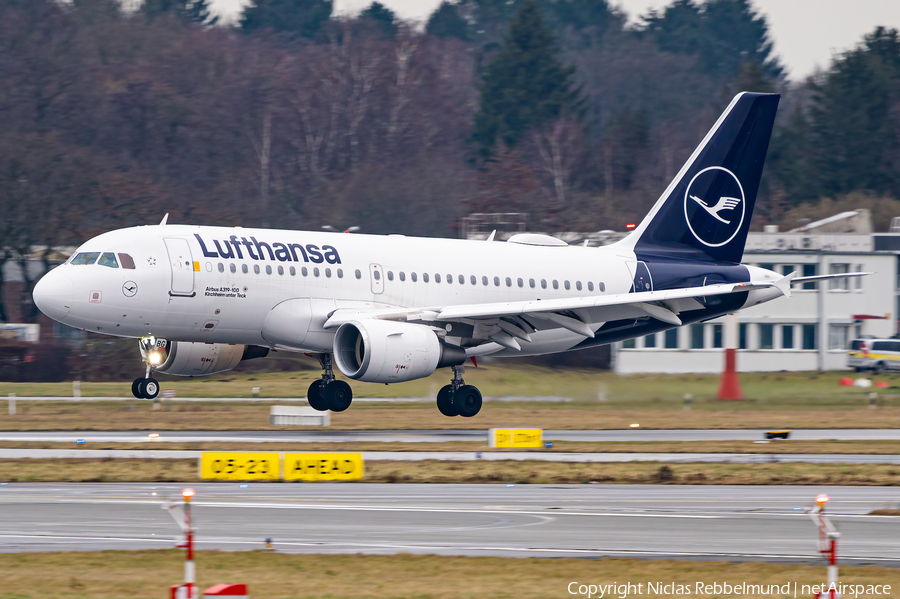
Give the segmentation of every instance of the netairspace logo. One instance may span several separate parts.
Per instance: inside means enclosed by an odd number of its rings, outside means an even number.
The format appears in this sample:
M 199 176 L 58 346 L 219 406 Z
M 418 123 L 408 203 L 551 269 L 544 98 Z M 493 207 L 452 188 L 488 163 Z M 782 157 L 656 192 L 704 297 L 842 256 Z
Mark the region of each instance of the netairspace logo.
M 715 582 L 711 583 L 699 582 L 685 584 L 670 582 L 627 583 L 583 584 L 576 581 L 569 583 L 567 590 L 570 595 L 577 595 L 592 599 L 614 598 L 619 599 L 643 595 L 680 596 L 700 596 L 719 597 L 731 595 L 740 596 L 753 596 L 804 597 L 834 590 L 843 597 L 878 596 L 889 596 L 891 592 L 891 585 L 843 584 L 803 584 L 791 582 L 782 585 L 742 583 L 733 584 Z

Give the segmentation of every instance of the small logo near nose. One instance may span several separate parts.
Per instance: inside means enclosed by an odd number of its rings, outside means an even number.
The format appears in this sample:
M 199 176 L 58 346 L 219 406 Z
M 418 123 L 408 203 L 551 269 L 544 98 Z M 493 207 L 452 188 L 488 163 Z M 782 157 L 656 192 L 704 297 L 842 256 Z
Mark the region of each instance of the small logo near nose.
M 123 284 L 122 290 L 123 294 L 127 297 L 135 297 L 138 288 L 136 283 L 132 281 L 128 281 Z

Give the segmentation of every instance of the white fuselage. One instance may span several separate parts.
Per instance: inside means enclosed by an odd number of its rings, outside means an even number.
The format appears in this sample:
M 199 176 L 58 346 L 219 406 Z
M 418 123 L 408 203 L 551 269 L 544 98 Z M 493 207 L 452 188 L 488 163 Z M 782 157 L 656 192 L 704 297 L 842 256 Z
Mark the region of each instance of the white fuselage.
M 331 313 L 338 309 L 446 306 L 629 293 L 634 275 L 635 254 L 617 244 L 598 248 L 389 236 L 177 225 L 133 227 L 106 233 L 87 241 L 72 257 L 87 252 L 115 253 L 117 265 L 65 263 L 42 279 L 43 310 L 54 319 L 74 327 L 105 334 L 129 337 L 152 335 L 178 341 L 257 345 L 312 352 L 331 352 L 334 330 L 322 327 Z M 274 342 L 285 337 L 284 331 L 267 331 L 267 317 L 280 303 L 297 298 L 309 298 L 308 330 L 300 345 Z M 565 351 L 585 338 L 563 328 L 536 332 L 532 342 L 518 352 L 502 351 L 498 355 L 529 355 Z M 778 275 L 751 268 L 751 275 L 769 280 Z M 126 268 L 120 253 L 131 257 L 135 268 Z

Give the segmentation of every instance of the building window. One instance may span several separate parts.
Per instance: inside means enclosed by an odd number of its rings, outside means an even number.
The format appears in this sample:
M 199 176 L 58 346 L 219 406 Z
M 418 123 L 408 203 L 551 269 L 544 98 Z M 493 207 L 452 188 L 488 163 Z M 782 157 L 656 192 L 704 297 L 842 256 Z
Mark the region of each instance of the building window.
M 713 334 L 712 345 L 713 348 L 723 348 L 723 324 L 712 324 L 712 330 Z
M 836 350 L 842 350 L 848 348 L 849 325 L 833 324 L 829 326 L 829 349 Z
M 759 265 L 760 268 L 772 271 L 776 270 L 775 269 L 775 265 L 771 263 L 764 263 Z
M 816 276 L 818 272 L 818 264 L 804 264 L 802 268 L 802 277 Z M 802 288 L 805 290 L 813 290 L 818 289 L 818 283 L 813 281 L 809 282 L 804 282 Z
M 864 277 L 854 277 L 853 281 L 855 290 L 861 290 L 863 282 Z M 864 265 L 860 264 L 856 264 L 854 272 L 863 272 Z
M 748 325 L 745 323 L 741 323 L 738 325 L 739 339 L 739 349 L 746 350 L 748 347 Z
M 656 348 L 656 334 L 651 334 L 644 337 L 644 348 Z
M 793 264 L 783 264 L 785 265 L 781 265 L 781 271 L 783 276 L 786 276 L 794 272 L 795 268 Z
M 692 324 L 691 327 L 691 349 L 703 349 L 705 345 L 704 342 L 704 324 Z
M 634 337 L 630 339 L 627 339 L 622 341 L 622 347 L 628 349 L 634 349 L 636 346 Z
M 759 349 L 764 350 L 769 350 L 773 349 L 773 324 L 759 324 Z
M 781 345 L 782 349 L 794 349 L 794 325 L 783 325 L 782 328 L 782 343 Z
M 665 348 L 670 349 L 678 349 L 678 328 L 674 329 L 670 329 L 665 332 L 664 340 L 664 344 Z
M 849 290 L 849 280 L 845 277 L 843 278 L 830 279 L 829 290 Z M 842 274 L 850 272 L 850 264 L 842 263 L 834 263 L 830 265 L 830 274 Z

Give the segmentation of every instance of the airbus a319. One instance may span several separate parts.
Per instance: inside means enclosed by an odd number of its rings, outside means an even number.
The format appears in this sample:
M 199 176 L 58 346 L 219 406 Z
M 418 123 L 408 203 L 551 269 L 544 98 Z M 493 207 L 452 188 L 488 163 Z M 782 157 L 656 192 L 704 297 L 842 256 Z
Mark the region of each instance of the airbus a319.
M 443 415 L 473 417 L 483 406 L 480 390 L 464 383 L 464 364 L 480 356 L 513 357 L 555 353 L 593 347 L 714 318 L 790 294 L 791 284 L 830 276 L 798 278 L 740 264 L 779 99 L 774 94 L 737 94 L 644 219 L 625 239 L 604 247 L 571 246 L 549 235 L 517 234 L 505 242 L 423 238 L 166 224 L 109 231 L 82 244 L 67 262 L 47 273 L 34 288 L 34 301 L 45 315 L 73 327 L 102 334 L 138 338 L 146 372 L 131 385 L 134 396 L 153 399 L 160 391 L 153 372 L 190 376 L 206 375 L 234 368 L 240 361 L 264 356 L 271 350 L 311 353 L 319 359 L 324 374 L 307 389 L 308 403 L 317 410 L 345 411 L 352 402 L 351 386 L 335 377 L 335 368 L 351 379 L 375 383 L 397 383 L 429 376 L 438 368 L 451 368 L 453 377 L 437 394 L 436 405 Z

